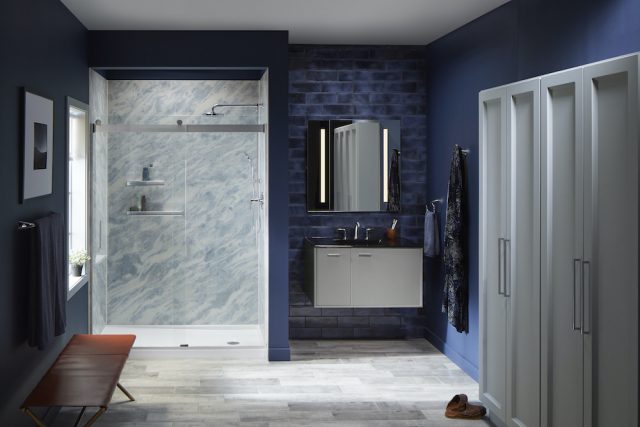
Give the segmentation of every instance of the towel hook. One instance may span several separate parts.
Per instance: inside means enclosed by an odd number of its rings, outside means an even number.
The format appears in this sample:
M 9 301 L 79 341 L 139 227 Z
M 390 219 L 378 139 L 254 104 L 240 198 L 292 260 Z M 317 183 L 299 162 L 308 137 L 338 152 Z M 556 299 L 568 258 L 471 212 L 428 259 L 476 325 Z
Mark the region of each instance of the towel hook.
M 437 204 L 442 203 L 442 199 L 435 199 L 430 202 L 432 209 L 435 213 L 437 205 Z
M 35 228 L 35 224 L 30 222 L 22 221 L 18 221 L 18 230 L 24 230 L 28 229 Z

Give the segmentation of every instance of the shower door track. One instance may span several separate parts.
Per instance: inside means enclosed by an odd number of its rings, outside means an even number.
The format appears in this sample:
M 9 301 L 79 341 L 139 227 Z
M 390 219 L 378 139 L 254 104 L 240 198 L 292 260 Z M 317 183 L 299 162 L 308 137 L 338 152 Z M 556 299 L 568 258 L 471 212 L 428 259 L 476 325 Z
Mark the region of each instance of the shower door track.
M 163 132 L 186 133 L 203 133 L 207 132 L 226 133 L 265 133 L 265 124 L 177 124 L 173 125 L 159 124 L 101 124 L 98 120 L 93 126 L 95 130 L 103 130 L 109 133 L 142 132 Z

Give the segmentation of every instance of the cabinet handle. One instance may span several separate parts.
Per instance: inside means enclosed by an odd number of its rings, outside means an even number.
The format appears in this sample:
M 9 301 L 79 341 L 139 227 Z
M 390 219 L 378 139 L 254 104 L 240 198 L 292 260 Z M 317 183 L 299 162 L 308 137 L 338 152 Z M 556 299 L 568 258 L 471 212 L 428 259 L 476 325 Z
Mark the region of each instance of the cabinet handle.
M 590 312 L 591 298 L 591 276 L 590 278 L 591 270 L 591 265 L 589 261 L 583 261 L 582 266 L 582 288 L 581 295 L 582 299 L 581 303 L 582 307 L 581 310 L 581 314 L 582 334 L 590 334 L 591 330 L 590 325 Z
M 510 239 L 504 239 L 503 250 L 504 248 L 504 264 L 503 262 L 505 272 L 504 273 L 504 297 L 511 297 L 511 266 L 510 262 L 511 258 L 511 244 Z
M 503 266 L 503 259 L 502 259 L 504 239 L 502 238 L 498 238 L 498 294 L 500 295 L 504 295 L 502 291 Z
M 359 253 L 358 256 L 361 257 L 372 257 L 372 254 L 370 253 Z
M 330 253 L 326 255 L 329 257 L 339 257 L 342 255 L 338 253 Z
M 582 275 L 582 268 L 581 259 L 577 258 L 573 258 L 573 287 L 572 291 L 573 307 L 573 316 L 572 320 L 573 330 L 581 330 L 582 326 L 582 305 L 580 308 L 580 316 L 578 317 L 580 325 L 577 324 L 576 319 L 576 289 L 580 287 L 580 292 L 582 292 L 582 284 L 583 280 Z M 577 300 L 581 300 L 580 296 Z M 577 265 L 577 271 L 575 270 Z

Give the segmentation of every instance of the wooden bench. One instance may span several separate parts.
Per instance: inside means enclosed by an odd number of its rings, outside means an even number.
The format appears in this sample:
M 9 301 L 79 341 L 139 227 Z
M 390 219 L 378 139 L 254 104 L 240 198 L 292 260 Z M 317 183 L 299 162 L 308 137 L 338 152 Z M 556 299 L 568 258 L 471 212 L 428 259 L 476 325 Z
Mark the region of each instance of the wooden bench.
M 30 409 L 36 407 L 82 407 L 74 426 L 78 425 L 87 407 L 98 407 L 97 411 L 84 426 L 90 426 L 107 410 L 116 386 L 132 401 L 136 400 L 118 381 L 136 337 L 132 335 L 74 335 L 48 371 L 23 403 L 21 408 L 38 426 L 45 427 L 44 422 Z

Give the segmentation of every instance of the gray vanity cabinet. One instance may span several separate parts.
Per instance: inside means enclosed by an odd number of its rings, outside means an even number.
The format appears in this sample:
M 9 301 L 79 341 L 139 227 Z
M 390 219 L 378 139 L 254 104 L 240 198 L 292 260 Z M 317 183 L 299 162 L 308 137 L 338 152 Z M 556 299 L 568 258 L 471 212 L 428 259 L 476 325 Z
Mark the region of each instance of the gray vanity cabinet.
M 422 252 L 420 248 L 351 248 L 351 298 L 353 306 L 358 307 L 422 307 Z
M 328 247 L 308 245 L 305 250 L 305 267 L 306 271 L 305 290 L 315 307 L 422 307 L 422 248 L 418 247 L 405 248 L 393 247 Z
M 316 270 L 315 279 L 316 285 L 315 300 L 316 306 L 327 306 L 338 307 L 351 305 L 350 282 L 351 269 L 350 254 L 350 248 L 316 248 L 315 253 Z

